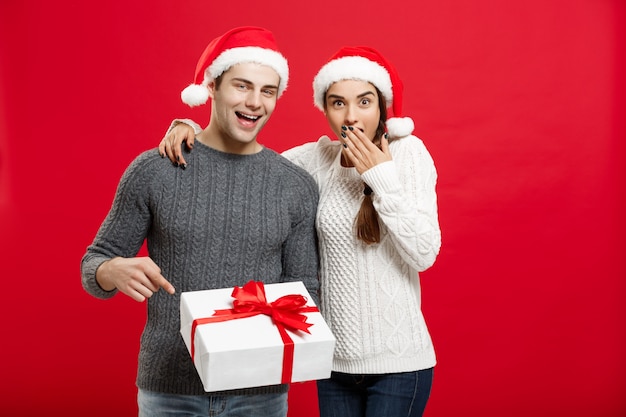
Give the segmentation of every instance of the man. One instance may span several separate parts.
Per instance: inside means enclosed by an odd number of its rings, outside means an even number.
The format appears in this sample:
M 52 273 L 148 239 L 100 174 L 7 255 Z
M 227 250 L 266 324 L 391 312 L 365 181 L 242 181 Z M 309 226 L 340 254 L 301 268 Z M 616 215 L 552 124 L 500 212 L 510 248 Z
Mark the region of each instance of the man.
M 110 298 L 119 291 L 138 301 L 147 300 L 148 317 L 141 340 L 137 380 L 139 416 L 209 415 L 259 417 L 286 416 L 288 386 L 279 385 L 212 393 L 205 392 L 180 333 L 179 305 L 181 292 L 238 286 L 252 279 L 270 283 L 302 280 L 311 294 L 317 294 L 317 254 L 314 223 L 318 199 L 317 186 L 307 173 L 257 142 L 257 135 L 271 116 L 278 98 L 286 88 L 288 80 L 287 60 L 279 53 L 272 33 L 262 28 L 242 27 L 230 31 L 212 41 L 201 56 L 196 69 L 195 83 L 184 90 L 180 97 L 189 105 L 200 105 L 212 98 L 210 125 L 199 134 L 187 170 L 176 169 L 155 150 L 144 152 L 128 167 L 119 184 L 113 206 L 81 262 L 82 282 L 86 291 L 99 298 Z M 135 257 L 146 238 L 149 257 Z

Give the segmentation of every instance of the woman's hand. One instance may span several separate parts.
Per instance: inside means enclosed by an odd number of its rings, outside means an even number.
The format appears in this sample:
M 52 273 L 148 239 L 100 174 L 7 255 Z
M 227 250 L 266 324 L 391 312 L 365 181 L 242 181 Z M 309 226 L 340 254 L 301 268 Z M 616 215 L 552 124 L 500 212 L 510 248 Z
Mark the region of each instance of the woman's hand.
M 166 135 L 159 144 L 159 152 L 163 158 L 166 154 L 170 160 L 177 166 L 185 168 L 187 164 L 183 156 L 182 147 L 184 142 L 190 151 L 193 148 L 195 137 L 194 129 L 190 126 L 183 123 L 179 123 L 172 129 Z
M 381 137 L 380 141 L 381 147 L 380 149 L 359 129 L 348 126 L 342 126 L 342 131 L 341 140 L 344 147 L 343 151 L 344 155 L 354 166 L 359 174 L 361 174 L 379 164 L 384 162 L 391 161 L 392 157 L 388 145 L 386 134 Z

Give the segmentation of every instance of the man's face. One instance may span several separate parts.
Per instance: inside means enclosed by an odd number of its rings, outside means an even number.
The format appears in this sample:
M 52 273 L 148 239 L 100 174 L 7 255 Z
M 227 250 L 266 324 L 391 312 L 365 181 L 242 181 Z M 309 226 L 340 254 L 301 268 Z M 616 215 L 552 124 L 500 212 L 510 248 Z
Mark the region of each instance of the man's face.
M 209 87 L 213 100 L 212 121 L 217 124 L 224 147 L 223 151 L 239 153 L 252 153 L 256 151 L 257 147 L 256 139 L 259 132 L 269 119 L 276 105 L 279 81 L 279 76 L 273 69 L 267 66 L 254 63 L 241 63 L 233 66 L 223 74 L 218 89 L 213 83 Z

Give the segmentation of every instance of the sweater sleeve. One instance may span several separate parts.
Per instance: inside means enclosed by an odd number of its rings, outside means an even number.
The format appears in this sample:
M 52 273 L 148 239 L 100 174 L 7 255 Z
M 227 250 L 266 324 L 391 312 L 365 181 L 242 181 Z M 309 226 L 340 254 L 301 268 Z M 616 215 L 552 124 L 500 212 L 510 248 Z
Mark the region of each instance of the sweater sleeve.
M 179 124 L 185 124 L 193 128 L 194 130 L 194 134 L 197 135 L 202 132 L 202 128 L 196 122 L 191 119 L 174 119 L 171 123 L 167 131 L 166 130 L 166 134 L 170 132 L 173 128 Z
M 281 155 L 296 165 L 307 171 L 314 179 L 318 186 L 324 183 L 332 164 L 339 149 L 340 143 L 337 141 L 332 141 L 326 136 L 322 136 L 315 142 L 309 142 L 284 151 Z
M 305 144 L 297 146 L 282 152 L 281 155 L 296 165 L 310 172 L 310 167 L 311 163 L 312 155 L 315 151 L 316 143 L 305 143 Z
M 291 230 L 283 246 L 283 279 L 290 281 L 302 281 L 316 304 L 319 305 L 318 255 L 316 230 L 315 223 L 318 201 L 318 192 L 316 184 L 310 176 L 304 174 L 299 177 L 304 180 L 297 184 L 292 184 L 287 192 L 292 194 L 290 212 L 292 220 Z
M 81 260 L 81 276 L 83 288 L 90 294 L 98 298 L 104 299 L 113 297 L 118 290 L 107 291 L 103 290 L 96 281 L 96 272 L 99 266 L 104 262 L 115 257 L 135 257 L 143 243 L 148 231 L 151 216 L 147 196 L 148 184 L 151 176 L 145 174 L 141 168 L 149 154 L 145 153 L 134 161 L 127 169 L 119 182 L 111 209 L 99 229 L 96 236 Z
M 373 202 L 381 221 L 401 256 L 406 262 L 418 271 L 426 270 L 434 263 L 441 247 L 441 236 L 438 219 L 436 188 L 437 173 L 432 158 L 421 140 L 412 135 L 390 144 L 393 160 L 379 165 L 363 173 L 362 178 L 373 190 Z

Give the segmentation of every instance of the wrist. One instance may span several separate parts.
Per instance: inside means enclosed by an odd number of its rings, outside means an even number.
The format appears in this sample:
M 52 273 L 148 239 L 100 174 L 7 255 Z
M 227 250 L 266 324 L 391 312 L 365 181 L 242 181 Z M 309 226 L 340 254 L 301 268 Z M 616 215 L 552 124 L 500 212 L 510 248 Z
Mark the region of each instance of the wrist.
M 101 263 L 96 270 L 95 275 L 95 280 L 102 290 L 107 291 L 112 291 L 116 289 L 116 287 L 112 280 L 110 279 L 109 266 L 111 259 L 108 259 Z

